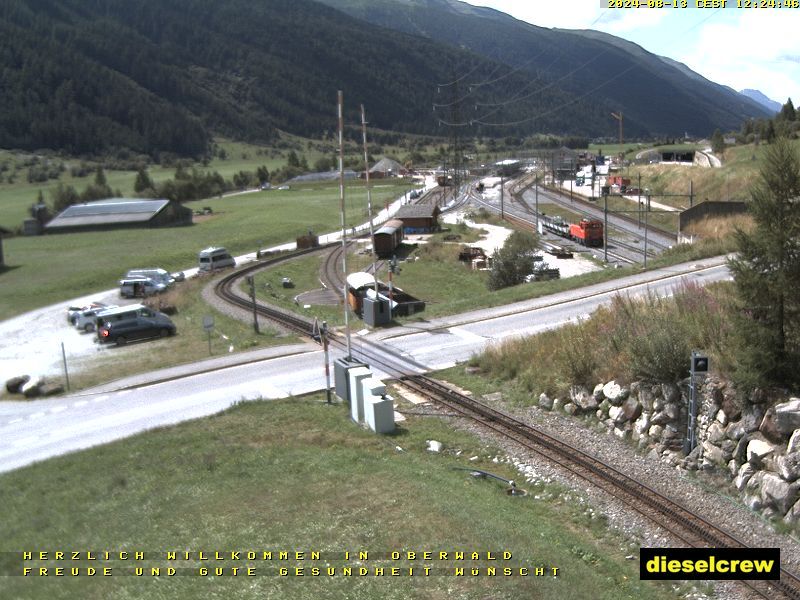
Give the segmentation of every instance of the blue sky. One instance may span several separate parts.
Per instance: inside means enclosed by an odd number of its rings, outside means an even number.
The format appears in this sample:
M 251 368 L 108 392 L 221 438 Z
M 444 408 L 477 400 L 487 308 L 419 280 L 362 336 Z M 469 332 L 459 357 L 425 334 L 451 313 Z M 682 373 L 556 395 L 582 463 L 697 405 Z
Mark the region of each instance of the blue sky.
M 708 79 L 738 90 L 745 88 L 757 89 L 782 104 L 790 96 L 796 106 L 800 100 L 800 8 L 737 8 L 736 0 L 727 2 L 725 9 L 697 9 L 695 0 L 688 0 L 688 8 L 646 8 L 608 9 L 608 0 L 468 0 L 469 4 L 494 8 L 521 20 L 543 27 L 600 30 L 634 42 L 650 52 L 680 61 Z

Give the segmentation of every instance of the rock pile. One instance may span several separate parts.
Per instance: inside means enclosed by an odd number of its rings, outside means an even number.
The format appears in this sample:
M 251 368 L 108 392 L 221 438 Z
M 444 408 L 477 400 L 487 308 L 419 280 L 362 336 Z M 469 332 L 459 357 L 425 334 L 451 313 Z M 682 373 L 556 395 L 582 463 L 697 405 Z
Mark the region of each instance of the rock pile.
M 542 393 L 538 405 L 545 410 L 559 410 L 570 415 L 581 415 L 597 420 L 598 426 L 680 468 L 721 473 L 727 476 L 747 506 L 769 518 L 782 518 L 785 523 L 796 526 L 800 521 L 800 397 L 772 405 L 767 394 L 758 390 L 738 402 L 733 388 L 724 381 L 709 378 L 697 386 L 697 446 L 686 456 L 683 451 L 687 428 L 690 391 L 688 379 L 678 384 L 657 384 L 637 381 L 626 387 L 613 381 L 595 386 L 593 390 L 580 386 L 571 387 L 568 399 L 552 399 Z

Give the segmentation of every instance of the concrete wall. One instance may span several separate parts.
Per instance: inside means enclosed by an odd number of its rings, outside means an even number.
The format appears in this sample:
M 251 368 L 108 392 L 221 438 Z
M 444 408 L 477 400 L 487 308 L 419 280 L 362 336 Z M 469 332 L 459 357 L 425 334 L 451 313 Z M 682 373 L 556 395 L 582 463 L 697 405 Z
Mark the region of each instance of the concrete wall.
M 683 232 L 687 227 L 706 218 L 713 217 L 723 217 L 747 213 L 747 203 L 736 201 L 727 202 L 719 201 L 705 201 L 681 212 L 679 218 L 679 231 Z

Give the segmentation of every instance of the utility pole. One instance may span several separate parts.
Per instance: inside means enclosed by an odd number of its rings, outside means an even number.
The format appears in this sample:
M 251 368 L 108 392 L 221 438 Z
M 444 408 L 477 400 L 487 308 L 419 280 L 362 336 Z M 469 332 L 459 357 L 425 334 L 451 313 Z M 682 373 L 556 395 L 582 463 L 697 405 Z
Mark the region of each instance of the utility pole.
M 621 110 L 618 114 L 612 112 L 610 115 L 619 121 L 619 142 L 621 146 L 623 143 L 623 114 Z
M 328 339 L 327 335 L 328 333 L 327 322 L 323 320 L 320 332 L 321 342 L 322 342 L 324 354 L 326 386 L 326 395 L 328 404 L 332 404 L 331 395 L 329 360 Z
M 539 179 L 539 175 L 537 174 L 535 182 L 535 214 L 536 228 L 537 234 L 539 231 L 539 190 L 538 185 Z
M 338 92 L 338 125 L 339 147 L 339 177 L 340 199 L 341 227 L 342 253 L 342 263 L 344 275 L 344 282 L 342 291 L 343 295 L 345 328 L 346 332 L 346 343 L 347 355 L 348 361 L 352 359 L 350 326 L 349 321 L 349 314 L 347 280 L 348 273 L 347 266 L 347 253 L 346 230 L 345 207 L 344 164 L 343 123 L 343 93 L 340 89 Z
M 255 281 L 253 275 L 246 276 L 246 280 L 250 287 L 250 294 L 253 307 L 253 318 L 254 330 L 256 334 L 260 333 L 258 320 L 257 315 L 257 309 L 255 287 Z
M 363 103 L 361 109 L 363 147 L 365 167 L 365 178 L 367 193 L 367 199 L 369 222 L 369 229 L 372 246 L 372 268 L 374 279 L 374 289 L 376 296 L 376 301 L 380 302 L 378 295 L 378 284 L 377 271 L 375 267 L 376 263 L 376 255 L 374 246 L 375 240 L 373 226 L 373 219 L 371 199 L 371 191 L 369 175 L 369 169 L 367 143 L 365 111 Z
M 502 170 L 501 171 L 501 207 L 500 205 L 501 211 L 501 220 L 504 220 L 504 176 Z
M 604 262 L 608 263 L 608 254 L 607 250 L 608 246 L 608 194 L 604 194 L 604 230 L 603 228 L 604 236 Z

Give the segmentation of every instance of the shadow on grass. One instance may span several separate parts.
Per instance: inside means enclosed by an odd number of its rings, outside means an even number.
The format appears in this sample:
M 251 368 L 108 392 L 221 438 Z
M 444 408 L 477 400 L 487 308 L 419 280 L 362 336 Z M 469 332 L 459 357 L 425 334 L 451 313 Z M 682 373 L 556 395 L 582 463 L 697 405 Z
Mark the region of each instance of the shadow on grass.
M 20 265 L 9 266 L 5 265 L 0 265 L 0 275 L 1 275 L 7 272 L 20 268 Z

